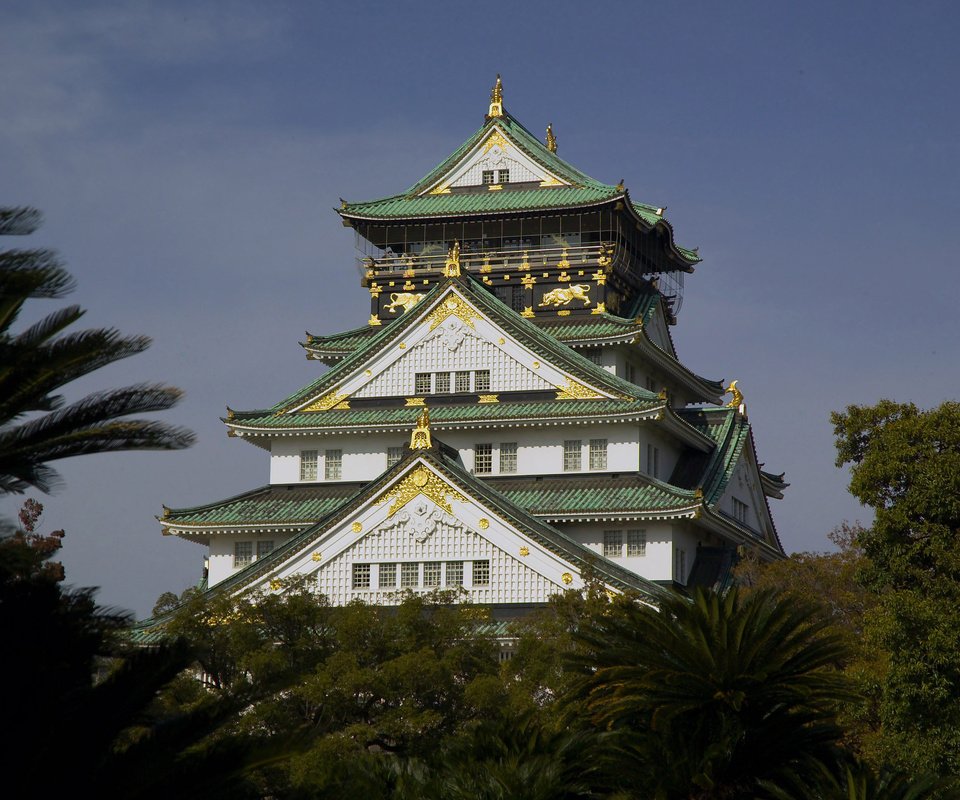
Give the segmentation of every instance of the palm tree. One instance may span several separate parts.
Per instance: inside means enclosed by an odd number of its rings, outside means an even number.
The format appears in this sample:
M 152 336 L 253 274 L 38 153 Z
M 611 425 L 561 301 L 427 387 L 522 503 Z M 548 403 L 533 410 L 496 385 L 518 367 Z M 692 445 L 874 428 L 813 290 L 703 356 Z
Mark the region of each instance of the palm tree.
M 49 492 L 59 478 L 48 462 L 77 455 L 135 449 L 179 449 L 193 443 L 191 431 L 150 420 L 127 419 L 128 415 L 166 410 L 177 402 L 182 393 L 178 389 L 160 385 L 140 385 L 96 392 L 66 406 L 58 390 L 67 384 L 110 363 L 146 350 L 151 341 L 145 336 L 123 336 L 114 329 L 93 329 L 60 334 L 85 313 L 76 304 L 56 311 L 16 334 L 11 329 L 28 299 L 62 297 L 74 288 L 73 280 L 53 252 L 43 249 L 0 251 L 0 493 L 22 493 L 30 486 Z M 0 208 L 0 235 L 24 235 L 33 232 L 40 223 L 40 213 L 30 208 Z
M 771 796 L 762 786 L 798 786 L 835 767 L 840 731 L 834 720 L 834 704 L 852 695 L 836 668 L 847 655 L 841 640 L 817 605 L 763 590 L 744 596 L 732 591 L 724 595 L 697 589 L 692 601 L 680 595 L 665 600 L 658 609 L 636 604 L 620 604 L 594 628 L 578 633 L 586 652 L 573 660 L 586 673 L 576 696 L 595 724 L 621 732 L 621 776 L 639 796 L 681 800 L 709 800 Z

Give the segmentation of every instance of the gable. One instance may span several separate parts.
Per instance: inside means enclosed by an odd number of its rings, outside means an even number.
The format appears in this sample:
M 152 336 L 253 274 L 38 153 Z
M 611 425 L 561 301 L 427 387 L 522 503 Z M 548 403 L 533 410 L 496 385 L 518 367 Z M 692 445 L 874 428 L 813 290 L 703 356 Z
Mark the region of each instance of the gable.
M 476 187 L 491 183 L 497 186 L 504 182 L 503 171 L 509 171 L 509 183 L 525 183 L 536 182 L 544 186 L 564 186 L 569 185 L 533 159 L 495 124 L 484 137 L 462 158 L 437 181 L 433 183 L 420 194 L 441 194 L 449 192 L 451 188 Z M 490 181 L 484 181 L 484 171 L 494 172 Z
M 776 537 L 760 478 L 759 471 L 752 455 L 752 447 L 744 447 L 735 467 L 731 471 L 723 494 L 715 506 L 720 512 L 760 535 L 765 541 L 776 542 Z
M 582 378 L 576 378 L 554 360 L 535 352 L 483 312 L 454 284 L 450 284 L 429 306 L 417 304 L 404 313 L 419 316 L 402 333 L 363 363 L 359 363 L 339 381 L 287 408 L 288 413 L 348 408 L 350 397 L 410 397 L 434 392 L 417 391 L 416 373 L 425 373 L 490 370 L 489 393 L 529 390 L 556 390 L 559 397 L 595 398 L 620 396 L 614 392 L 584 383 Z M 470 391 L 476 392 L 474 374 Z
M 672 340 L 669 333 L 667 323 L 665 319 L 661 305 L 659 303 L 645 324 L 644 329 L 651 341 L 661 349 L 675 358 L 676 356 Z
M 467 599 L 480 603 L 542 603 L 552 594 L 584 585 L 578 566 L 539 544 L 487 503 L 467 495 L 423 459 L 414 459 L 382 489 L 339 517 L 303 533 L 271 557 L 267 567 L 230 587 L 234 591 L 282 591 L 286 581 L 304 577 L 314 580 L 317 590 L 337 604 L 359 599 L 369 602 L 390 603 L 390 595 L 402 590 L 400 566 L 393 586 L 381 590 L 379 577 L 384 564 L 417 564 L 418 579 L 412 590 L 446 588 L 447 564 L 463 564 L 463 585 Z M 439 587 L 431 586 L 424 565 L 439 564 L 442 576 Z M 360 575 L 370 574 L 369 585 L 356 586 L 355 565 L 360 566 Z M 479 582 L 472 573 L 478 562 L 486 566 Z

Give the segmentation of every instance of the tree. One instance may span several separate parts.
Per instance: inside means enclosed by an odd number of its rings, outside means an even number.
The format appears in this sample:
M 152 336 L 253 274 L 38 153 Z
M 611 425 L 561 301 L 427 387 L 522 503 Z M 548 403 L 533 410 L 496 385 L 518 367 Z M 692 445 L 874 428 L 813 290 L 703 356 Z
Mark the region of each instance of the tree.
M 874 523 L 857 537 L 867 559 L 858 577 L 877 596 L 877 607 L 867 616 L 866 635 L 887 653 L 889 663 L 879 702 L 881 733 L 878 743 L 880 760 L 914 773 L 928 772 L 960 776 L 960 595 L 960 404 L 948 401 L 931 410 L 920 410 L 913 404 L 882 400 L 874 406 L 852 406 L 832 416 L 836 438 L 838 466 L 851 465 L 850 493 L 875 512 Z
M 67 405 L 59 391 L 63 386 L 108 364 L 144 351 L 151 341 L 145 336 L 124 337 L 114 329 L 93 329 L 63 334 L 64 330 L 83 316 L 84 310 L 75 305 L 59 309 L 16 334 L 11 330 L 28 299 L 58 299 L 73 289 L 73 280 L 52 251 L 44 249 L 0 250 L 0 493 L 23 493 L 30 485 L 48 492 L 59 480 L 49 462 L 78 455 L 136 449 L 180 449 L 194 442 L 192 432 L 152 420 L 126 419 L 129 415 L 165 410 L 177 403 L 181 390 L 161 385 L 140 385 L 96 392 Z M 0 208 L 0 235 L 25 235 L 33 232 L 42 221 L 38 210 L 25 208 Z
M 836 704 L 850 697 L 851 691 L 836 669 L 848 655 L 841 637 L 830 630 L 830 621 L 820 606 L 765 589 L 744 596 L 733 590 L 724 595 L 697 589 L 692 601 L 680 595 L 662 602 L 659 609 L 624 603 L 593 629 L 580 632 L 589 652 L 573 660 L 586 673 L 577 695 L 596 725 L 621 732 L 622 774 L 636 796 L 683 800 L 712 800 L 764 796 L 763 784 L 784 787 L 799 786 L 835 765 L 841 731 L 835 721 Z

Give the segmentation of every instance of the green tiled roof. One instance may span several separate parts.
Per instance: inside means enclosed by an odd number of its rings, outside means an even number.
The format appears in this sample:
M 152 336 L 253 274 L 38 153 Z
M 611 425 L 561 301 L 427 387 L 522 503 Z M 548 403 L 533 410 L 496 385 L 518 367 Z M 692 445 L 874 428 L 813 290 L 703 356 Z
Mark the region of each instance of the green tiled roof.
M 666 512 L 691 509 L 700 503 L 692 490 L 681 490 L 637 473 L 626 474 L 580 475 L 546 477 L 486 478 L 484 483 L 508 501 L 540 517 L 618 513 Z M 218 502 L 192 508 L 170 509 L 162 519 L 164 525 L 223 527 L 254 523 L 280 527 L 312 525 L 346 502 L 363 488 L 363 483 L 331 483 L 327 484 L 290 484 L 270 485 Z
M 615 400 L 605 399 L 524 401 L 479 404 L 472 400 L 466 403 L 453 405 L 430 405 L 431 425 L 438 428 L 468 422 L 555 419 L 601 421 L 598 417 L 625 416 L 640 415 L 661 408 L 665 402 L 657 398 L 639 400 Z M 235 412 L 228 423 L 236 428 L 291 429 L 308 429 L 377 426 L 393 426 L 410 429 L 423 408 L 403 407 L 334 409 L 324 412 L 307 412 L 292 414 L 278 414 L 269 410 L 261 411 Z
M 340 354 L 346 354 L 365 343 L 371 336 L 377 332 L 375 328 L 366 325 L 362 327 L 326 336 L 318 336 L 308 333 L 303 346 L 310 349 Z
M 302 404 L 330 390 L 355 372 L 384 347 L 396 340 L 410 327 L 418 323 L 432 311 L 436 301 L 451 284 L 455 285 L 477 309 L 545 360 L 551 360 L 579 380 L 625 399 L 633 403 L 645 403 L 640 408 L 652 408 L 663 404 L 655 394 L 613 375 L 572 350 L 509 308 L 469 275 L 458 278 L 450 278 L 433 288 L 413 309 L 387 324 L 317 380 L 268 409 L 231 413 L 230 422 L 261 420 L 276 416 L 273 425 L 279 428 L 325 425 L 336 411 L 299 414 L 284 414 L 285 410 Z M 497 418 L 500 414 L 528 413 L 519 409 L 504 411 L 500 407 L 514 405 L 501 403 L 480 406 L 476 418 Z M 561 405 L 546 413 L 566 412 L 577 413 L 571 401 L 561 401 Z M 353 414 L 370 413 L 369 409 L 356 409 L 345 413 Z M 592 400 L 585 402 L 597 404 L 608 401 Z M 602 414 L 600 404 L 595 409 Z M 388 414 L 395 410 L 383 409 Z

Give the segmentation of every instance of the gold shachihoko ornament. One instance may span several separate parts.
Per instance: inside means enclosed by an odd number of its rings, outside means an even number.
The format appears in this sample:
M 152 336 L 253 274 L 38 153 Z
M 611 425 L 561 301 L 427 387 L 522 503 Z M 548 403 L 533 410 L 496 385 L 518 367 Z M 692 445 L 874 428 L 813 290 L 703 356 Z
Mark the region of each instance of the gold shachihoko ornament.
M 431 448 L 431 439 L 429 409 L 425 406 L 416 421 L 415 427 L 411 434 L 410 449 L 414 450 Z

